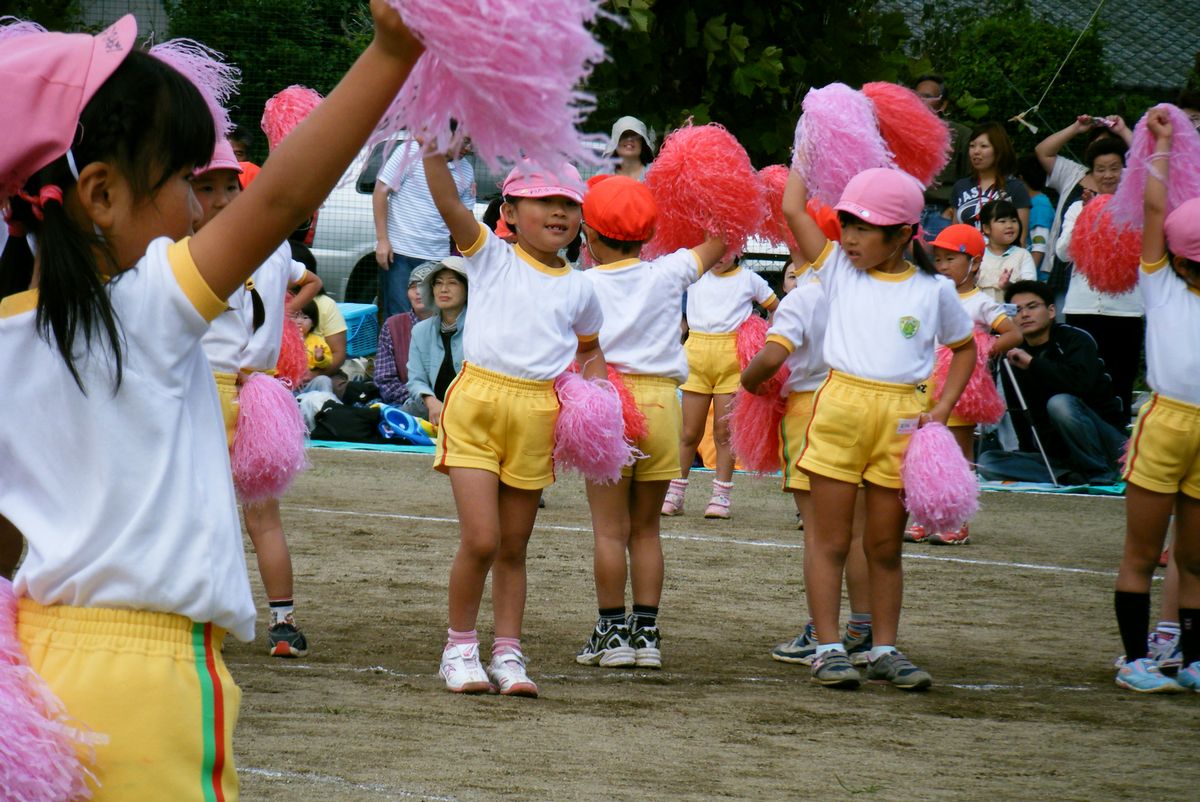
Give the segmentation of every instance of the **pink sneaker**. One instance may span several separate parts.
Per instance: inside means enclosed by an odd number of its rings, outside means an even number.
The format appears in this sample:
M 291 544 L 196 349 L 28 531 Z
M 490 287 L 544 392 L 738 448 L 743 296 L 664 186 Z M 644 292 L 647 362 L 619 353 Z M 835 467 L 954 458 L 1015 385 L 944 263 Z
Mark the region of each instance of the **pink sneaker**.
M 934 534 L 929 537 L 929 542 L 938 545 L 965 545 L 970 542 L 969 527 L 965 523 L 958 531 L 943 532 Z
M 713 493 L 704 513 L 704 517 L 710 519 L 730 519 L 731 500 L 730 495 L 732 487 L 732 483 L 721 482 L 714 480 L 713 485 Z
M 926 542 L 931 537 L 922 525 L 914 523 L 905 530 L 903 537 L 904 542 L 919 543 Z
M 688 479 L 674 479 L 670 481 L 667 493 L 664 500 L 661 511 L 661 515 L 666 516 L 675 516 L 683 513 L 684 502 L 684 498 L 688 483 Z

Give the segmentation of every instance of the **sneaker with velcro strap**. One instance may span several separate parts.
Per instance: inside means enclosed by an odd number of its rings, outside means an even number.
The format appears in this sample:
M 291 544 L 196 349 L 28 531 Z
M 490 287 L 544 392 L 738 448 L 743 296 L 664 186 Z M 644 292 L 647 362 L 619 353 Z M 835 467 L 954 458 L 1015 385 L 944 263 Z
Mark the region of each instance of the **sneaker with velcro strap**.
M 447 690 L 456 693 L 470 694 L 487 693 L 495 690 L 479 659 L 479 647 L 477 643 L 470 644 L 447 644 L 442 654 L 439 672 L 439 676 L 445 681 Z
M 1139 693 L 1177 693 L 1186 690 L 1178 682 L 1163 674 L 1157 663 L 1153 659 L 1145 657 L 1126 662 L 1119 668 L 1114 681 L 1119 687 Z
M 806 625 L 803 631 L 788 642 L 779 644 L 771 650 L 771 658 L 781 662 L 804 665 L 811 665 L 815 656 L 818 643 L 816 636 L 814 624 L 810 621 Z
M 930 674 L 916 666 L 899 650 L 885 653 L 874 660 L 868 660 L 867 676 L 870 681 L 887 682 L 902 690 L 912 691 L 925 690 L 932 686 L 932 678 Z
M 493 656 L 486 673 L 501 695 L 538 698 L 538 686 L 527 676 L 525 658 L 522 652 L 515 650 L 509 650 Z
M 845 652 L 839 649 L 832 649 L 816 656 L 812 662 L 810 681 L 826 687 L 848 689 L 858 688 L 861 683 L 861 676 L 858 670 L 854 668 Z

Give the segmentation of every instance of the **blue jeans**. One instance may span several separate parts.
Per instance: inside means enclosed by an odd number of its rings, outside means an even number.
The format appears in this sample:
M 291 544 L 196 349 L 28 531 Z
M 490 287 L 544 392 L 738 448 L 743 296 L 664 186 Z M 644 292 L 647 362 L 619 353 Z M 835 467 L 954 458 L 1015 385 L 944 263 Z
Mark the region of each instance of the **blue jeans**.
M 378 297 L 384 320 L 395 314 L 411 311 L 411 305 L 407 295 L 408 285 L 412 270 L 430 260 L 395 253 L 389 270 L 378 270 Z
M 1067 451 L 1066 455 L 1049 457 L 1057 481 L 1071 483 L 1108 484 L 1119 482 L 1118 462 L 1126 441 L 1124 434 L 1102 419 L 1078 397 L 1059 393 L 1048 400 L 1046 410 L 1052 425 Z M 1041 454 L 992 450 L 981 454 L 977 462 L 979 474 L 985 479 L 1045 482 L 1050 478 Z M 1049 433 L 1040 432 L 1044 447 Z

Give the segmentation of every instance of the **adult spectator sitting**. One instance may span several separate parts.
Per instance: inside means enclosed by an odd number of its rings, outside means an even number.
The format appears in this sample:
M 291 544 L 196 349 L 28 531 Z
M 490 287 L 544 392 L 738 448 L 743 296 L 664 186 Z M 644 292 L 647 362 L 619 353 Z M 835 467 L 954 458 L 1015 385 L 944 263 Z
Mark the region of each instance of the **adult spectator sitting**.
M 421 321 L 431 316 L 433 310 L 426 307 L 423 301 L 419 284 L 439 266 L 440 262 L 426 262 L 413 271 L 410 276 L 407 292 L 411 310 L 393 315 L 385 320 L 379 336 L 374 362 L 374 381 L 384 402 L 390 405 L 402 407 L 411 399 L 408 387 L 408 361 L 413 328 Z
M 425 418 L 435 425 L 439 424 L 446 391 L 463 365 L 463 334 L 466 318 L 468 287 L 465 265 L 462 257 L 446 257 L 419 284 L 423 304 L 429 309 L 438 312 L 414 326 L 408 360 L 408 387 L 410 399 L 405 409 L 412 414 Z
M 1031 421 L 1059 482 L 1072 483 L 1111 484 L 1119 480 L 1118 464 L 1125 442 L 1123 414 L 1092 337 L 1083 330 L 1057 323 L 1052 292 L 1043 282 L 1025 281 L 1011 284 L 1005 298 L 1017 308 L 1016 324 L 1023 336 L 1022 344 L 1008 352 L 1007 358 L 1013 369 L 1012 373 L 1029 412 L 1030 422 L 1021 415 L 1013 415 L 1020 451 L 989 450 L 978 457 L 979 474 L 987 479 L 1045 482 L 1050 478 L 1029 425 Z M 1001 371 L 1006 395 L 1015 411 L 1019 398 L 1010 380 L 1007 368 Z
M 378 175 L 372 201 L 376 238 L 376 259 L 379 269 L 378 292 L 383 319 L 410 309 L 407 293 L 411 271 L 426 261 L 441 259 L 451 254 L 449 231 L 434 204 L 427 185 L 420 150 L 422 141 L 414 139 L 405 142 L 395 148 Z M 467 147 L 465 143 L 445 155 L 461 201 L 470 209 L 474 207 L 476 192 L 473 165 L 463 157 Z
M 971 169 L 969 154 L 970 129 L 961 123 L 945 118 L 950 99 L 944 76 L 931 73 L 919 76 L 913 84 L 913 89 L 927 106 L 948 124 L 951 140 L 951 157 L 932 185 L 925 192 L 925 208 L 921 221 L 922 235 L 927 242 L 932 242 L 940 231 L 952 223 L 947 211 L 951 206 L 953 186 L 958 179 L 967 175 Z
M 624 175 L 639 181 L 643 180 L 648 165 L 653 161 L 655 140 L 654 135 L 641 120 L 631 116 L 624 116 L 617 120 L 612 129 L 608 146 L 603 154 L 607 157 L 616 157 L 617 161 L 613 171 L 616 175 Z
M 1016 168 L 1016 157 L 1010 138 L 999 122 L 988 122 L 975 127 L 969 134 L 969 158 L 971 166 L 970 176 L 960 179 L 954 184 L 951 201 L 954 221 L 979 227 L 977 217 L 982 206 L 993 200 L 1008 200 L 1017 208 L 1022 231 L 1028 231 L 1031 200 L 1025 185 L 1012 174 Z

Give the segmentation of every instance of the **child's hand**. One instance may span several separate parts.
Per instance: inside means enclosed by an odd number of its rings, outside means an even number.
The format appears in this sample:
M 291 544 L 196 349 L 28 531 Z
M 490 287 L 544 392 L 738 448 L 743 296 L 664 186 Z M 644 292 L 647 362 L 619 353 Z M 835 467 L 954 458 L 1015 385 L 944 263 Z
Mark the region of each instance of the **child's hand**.
M 374 43 L 386 53 L 410 64 L 415 62 L 424 51 L 424 46 L 416 36 L 408 29 L 398 11 L 386 0 L 371 0 L 371 10 L 375 27 Z
M 324 360 L 325 356 L 325 349 L 322 345 L 318 345 L 314 347 L 314 359 L 319 362 Z
M 1001 274 L 999 278 L 999 287 L 1003 289 L 1009 285 L 1011 277 L 1011 269 L 1005 269 Z
M 1156 107 L 1149 112 L 1147 116 L 1147 126 L 1157 140 L 1168 139 L 1172 138 L 1173 127 L 1166 109 Z
M 808 196 L 807 186 L 798 171 L 791 169 L 786 182 L 781 203 L 782 211 L 787 215 L 806 211 Z

